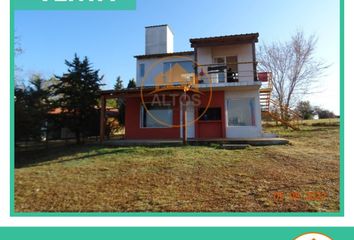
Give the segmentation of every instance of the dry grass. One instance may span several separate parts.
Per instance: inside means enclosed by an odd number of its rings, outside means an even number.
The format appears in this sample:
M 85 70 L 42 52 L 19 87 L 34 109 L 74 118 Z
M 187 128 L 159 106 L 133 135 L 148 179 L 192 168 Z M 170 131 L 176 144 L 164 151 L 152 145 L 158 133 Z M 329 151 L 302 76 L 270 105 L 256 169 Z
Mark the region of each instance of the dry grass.
M 254 147 L 243 150 L 224 150 L 206 146 L 166 147 L 133 147 L 105 148 L 97 146 L 89 146 L 58 148 L 54 151 L 34 154 L 18 155 L 17 160 L 22 160 L 22 167 L 15 169 L 15 211 L 20 212 L 90 212 L 94 211 L 105 212 L 147 211 L 188 212 L 195 211 L 206 212 L 213 211 L 222 212 L 226 211 L 235 212 L 288 212 L 292 211 L 309 212 L 315 211 L 328 212 L 339 211 L 339 129 L 335 126 L 305 126 L 302 131 L 293 131 L 276 128 L 270 129 L 289 139 L 292 144 L 284 146 Z M 307 199 L 308 192 L 325 193 L 326 197 L 319 199 Z M 274 196 L 277 192 L 284 193 L 283 201 L 275 201 Z M 301 195 L 300 199 L 290 198 L 293 192 Z M 24 158 L 33 163 L 29 166 L 23 165 Z

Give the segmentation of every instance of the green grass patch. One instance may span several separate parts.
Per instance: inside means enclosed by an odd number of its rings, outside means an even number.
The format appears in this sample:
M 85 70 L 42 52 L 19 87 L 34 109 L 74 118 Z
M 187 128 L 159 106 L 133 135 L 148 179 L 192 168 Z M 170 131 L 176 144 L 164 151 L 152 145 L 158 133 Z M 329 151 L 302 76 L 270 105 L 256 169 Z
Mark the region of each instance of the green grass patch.
M 339 212 L 339 127 L 334 125 L 318 126 L 314 123 L 303 126 L 301 132 L 274 126 L 267 129 L 268 132 L 274 132 L 290 140 L 290 144 L 281 146 L 253 147 L 242 150 L 229 150 L 219 149 L 218 145 L 204 146 L 148 147 L 122 147 L 112 148 L 92 145 L 59 147 L 35 152 L 23 151 L 16 154 L 17 167 L 15 171 L 15 212 L 138 212 L 143 211 L 166 212 L 290 212 L 298 211 L 303 212 Z M 326 194 L 326 198 L 316 201 L 306 198 L 308 192 L 320 192 Z M 284 192 L 284 201 L 276 202 L 273 195 L 277 192 Z M 290 197 L 293 192 L 301 194 L 301 199 L 295 200 Z

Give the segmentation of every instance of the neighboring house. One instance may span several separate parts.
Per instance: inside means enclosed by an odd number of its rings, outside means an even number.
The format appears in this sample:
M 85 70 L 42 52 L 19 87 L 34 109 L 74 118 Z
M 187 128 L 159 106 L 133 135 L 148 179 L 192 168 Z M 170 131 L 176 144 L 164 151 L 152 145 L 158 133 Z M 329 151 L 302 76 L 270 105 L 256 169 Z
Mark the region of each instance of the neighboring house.
M 135 56 L 136 60 L 137 73 L 136 78 L 137 88 L 124 90 L 119 93 L 112 91 L 104 91 L 103 94 L 107 96 L 117 96 L 124 93 L 126 104 L 125 139 L 182 139 L 184 130 L 184 118 L 187 122 L 187 137 L 193 139 L 258 138 L 262 137 L 260 91 L 262 84 L 266 79 L 259 81 L 256 69 L 256 54 L 255 45 L 258 41 L 259 33 L 254 33 L 190 39 L 190 43 L 193 51 L 173 52 L 173 34 L 168 25 L 146 26 L 145 33 L 145 55 Z M 163 99 L 168 102 L 160 106 L 153 106 L 154 94 L 163 92 L 168 95 Z M 176 102 L 169 94 L 175 96 L 188 96 L 188 101 L 184 98 L 186 105 L 186 117 L 180 100 Z M 198 104 L 191 100 L 194 96 L 199 96 Z

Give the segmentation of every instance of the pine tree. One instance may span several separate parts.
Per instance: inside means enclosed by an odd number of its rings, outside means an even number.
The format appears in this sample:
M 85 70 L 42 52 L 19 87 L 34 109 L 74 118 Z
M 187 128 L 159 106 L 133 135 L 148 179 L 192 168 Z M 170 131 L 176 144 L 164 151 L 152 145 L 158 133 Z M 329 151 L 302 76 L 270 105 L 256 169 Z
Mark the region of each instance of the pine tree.
M 125 125 L 125 103 L 123 98 L 122 97 L 118 97 L 120 98 L 117 98 L 118 118 L 119 125 L 121 126 L 121 127 Z M 114 86 L 114 90 L 118 91 L 123 89 L 123 81 L 119 75 L 116 80 L 116 82 Z
M 127 88 L 135 88 L 136 87 L 136 83 L 133 77 L 132 79 L 130 79 L 128 83 Z
M 119 75 L 116 79 L 116 82 L 114 86 L 114 90 L 119 90 L 123 89 L 123 81 Z
M 82 61 L 75 53 L 74 59 L 70 62 L 65 59 L 65 63 L 68 67 L 68 72 L 59 77 L 59 83 L 53 86 L 54 95 L 57 96 L 56 105 L 62 109 L 61 114 L 63 126 L 66 127 L 75 133 L 77 143 L 80 143 L 82 137 L 87 135 L 90 131 L 90 128 L 95 120 L 97 113 L 96 106 L 97 108 L 101 81 L 104 76 L 99 76 L 99 70 L 94 70 L 91 65 L 91 64 L 86 56 Z
M 50 109 L 49 98 L 49 91 L 43 87 L 46 81 L 38 75 L 33 75 L 30 81 L 30 86 L 21 86 L 23 87 L 16 86 L 15 93 L 15 137 L 16 141 L 23 140 L 40 140 L 47 120 L 48 113 Z

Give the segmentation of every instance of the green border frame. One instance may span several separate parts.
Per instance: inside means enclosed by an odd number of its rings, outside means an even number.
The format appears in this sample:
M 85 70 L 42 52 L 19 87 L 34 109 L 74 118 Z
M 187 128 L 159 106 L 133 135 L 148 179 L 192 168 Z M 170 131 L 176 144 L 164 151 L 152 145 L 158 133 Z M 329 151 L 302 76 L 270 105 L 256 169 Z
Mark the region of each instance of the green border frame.
M 174 240 L 211 240 L 219 239 L 232 240 L 239 239 L 256 240 L 265 239 L 280 240 L 293 239 L 305 233 L 321 233 L 335 240 L 345 240 L 354 235 L 354 227 L 338 227 L 334 228 L 324 227 L 272 227 L 268 228 L 264 227 L 178 227 L 115 227 L 101 227 L 103 228 L 94 227 L 90 228 L 86 227 L 36 227 L 32 228 L 26 227 L 8 227 L 6 228 L 0 228 L 1 237 L 8 239 L 18 240 L 45 240 L 49 239 L 53 240 L 72 239 L 78 240 L 83 239 L 87 240 L 98 239 L 112 240 L 121 239 L 129 239 L 163 240 L 167 239 Z
M 164 217 L 189 216 L 194 217 L 280 217 L 344 217 L 344 0 L 340 0 L 340 48 L 340 211 L 338 212 L 275 212 L 170 212 L 120 212 L 96 212 L 98 213 L 88 212 L 77 213 L 67 212 L 15 212 L 14 177 L 14 90 L 14 20 L 15 10 L 59 10 L 52 7 L 48 8 L 29 4 L 29 1 L 41 1 L 41 0 L 11 0 L 10 11 L 10 48 L 11 52 L 10 57 L 10 73 L 10 154 L 10 216 L 17 217 L 89 217 L 122 217 L 126 216 L 149 217 L 153 217 L 157 216 Z M 84 7 L 81 10 L 113 10 L 110 8 L 103 8 L 92 5 Z M 80 10 L 71 8 L 71 6 L 61 6 L 60 10 Z M 135 9 L 135 0 L 133 5 L 129 5 L 129 8 L 123 8 L 123 10 Z M 12 4 L 17 1 L 19 1 L 23 4 Z M 28 3 L 23 5 L 24 1 Z

